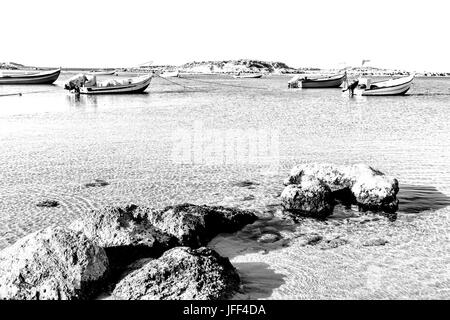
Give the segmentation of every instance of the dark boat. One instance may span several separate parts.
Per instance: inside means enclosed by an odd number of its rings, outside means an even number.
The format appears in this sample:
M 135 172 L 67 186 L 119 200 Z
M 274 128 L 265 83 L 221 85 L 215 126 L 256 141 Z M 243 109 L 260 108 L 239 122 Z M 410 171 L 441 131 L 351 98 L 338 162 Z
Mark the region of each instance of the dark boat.
M 58 78 L 62 69 L 56 69 L 58 70 L 42 71 L 37 70 L 35 71 L 29 71 L 21 70 L 17 71 L 13 70 L 0 70 L 0 84 L 22 85 L 25 84 L 51 84 L 55 82 Z
M 305 88 L 336 88 L 340 87 L 347 77 L 346 73 L 342 74 L 338 74 L 326 77 L 316 77 L 312 78 L 304 77 L 302 78 L 299 76 L 294 77 L 293 79 L 289 81 L 289 88 L 296 88 L 300 87 Z

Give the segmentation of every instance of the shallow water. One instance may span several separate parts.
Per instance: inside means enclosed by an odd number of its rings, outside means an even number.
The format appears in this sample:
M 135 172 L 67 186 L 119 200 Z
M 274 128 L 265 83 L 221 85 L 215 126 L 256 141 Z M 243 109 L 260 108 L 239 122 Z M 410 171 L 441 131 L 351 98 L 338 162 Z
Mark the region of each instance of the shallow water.
M 248 285 L 243 297 L 266 298 L 322 298 L 394 296 L 400 290 L 407 297 L 440 297 L 448 294 L 448 278 L 430 287 L 421 275 L 405 277 L 411 281 L 398 287 L 374 292 L 367 289 L 367 279 L 352 278 L 344 269 L 366 274 L 369 256 L 380 270 L 379 264 L 395 266 L 391 279 L 399 276 L 400 258 L 414 272 L 424 264 L 445 269 L 450 256 L 437 244 L 447 238 L 450 188 L 450 112 L 450 79 L 418 78 L 406 97 L 362 97 L 350 99 L 338 89 L 287 90 L 288 76 L 273 76 L 260 79 L 234 79 L 223 76 L 195 76 L 167 81 L 156 77 L 145 95 L 84 96 L 74 97 L 61 88 L 68 75 L 63 75 L 54 86 L 0 86 L 0 94 L 24 93 L 19 95 L 0 97 L 0 249 L 31 231 L 53 224 L 67 224 L 81 212 L 107 204 L 132 202 L 156 207 L 183 202 L 229 205 L 257 210 L 261 216 L 269 218 L 252 229 L 230 236 L 217 237 L 212 244 L 221 253 L 230 256 Z M 269 219 L 277 208 L 279 195 L 283 188 L 282 181 L 297 162 L 330 162 L 341 164 L 364 162 L 400 180 L 400 200 L 399 221 L 379 228 L 383 235 L 392 234 L 393 250 L 378 247 L 361 252 L 351 246 L 324 251 L 293 244 L 271 250 L 254 240 L 254 230 L 271 226 L 281 233 L 294 231 Z M 402 247 L 401 237 L 414 237 L 413 229 L 430 226 L 429 236 L 420 238 L 421 247 L 427 246 L 423 252 Z M 61 205 L 54 208 L 37 207 L 36 203 L 46 199 L 57 200 Z M 89 187 L 84 185 L 101 178 L 108 185 Z M 315 270 L 301 262 L 330 264 Z M 365 229 L 360 236 L 375 234 L 372 229 Z M 255 184 L 241 186 L 237 183 L 247 180 Z M 432 238 L 438 229 L 442 238 Z

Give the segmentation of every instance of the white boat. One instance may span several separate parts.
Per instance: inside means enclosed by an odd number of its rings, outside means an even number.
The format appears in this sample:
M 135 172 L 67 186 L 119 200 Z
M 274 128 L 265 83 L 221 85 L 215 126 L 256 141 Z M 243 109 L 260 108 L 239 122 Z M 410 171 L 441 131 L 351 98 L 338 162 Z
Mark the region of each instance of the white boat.
M 79 74 L 68 80 L 68 81 L 65 85 L 65 89 L 75 93 L 94 95 L 92 94 L 119 94 L 142 93 L 147 89 L 151 82 L 153 76 L 152 74 L 125 79 L 120 80 L 112 79 L 101 81 L 96 81 L 95 76 L 90 76 L 90 79 L 83 74 Z
M 234 78 L 261 78 L 262 76 L 262 74 L 236 74 L 238 75 L 233 75 Z
M 80 94 L 120 94 L 141 93 L 145 91 L 150 84 L 152 79 L 153 75 L 146 75 L 128 79 L 131 80 L 126 84 L 119 84 L 108 86 L 99 86 L 101 85 L 93 86 L 86 86 L 80 87 Z
M 359 79 L 357 87 L 353 90 L 353 94 L 357 95 L 366 96 L 382 96 L 403 95 L 409 90 L 414 80 L 415 74 L 413 74 L 408 76 L 395 79 L 384 80 L 384 81 L 373 82 L 369 79 Z
M 169 71 L 163 72 L 161 75 L 160 73 L 160 77 L 166 78 L 173 77 L 179 77 L 180 75 L 179 71 L 177 70 L 178 71 L 167 72 Z
M 114 75 L 116 74 L 116 70 L 96 70 L 98 71 L 93 70 L 88 73 L 90 75 Z

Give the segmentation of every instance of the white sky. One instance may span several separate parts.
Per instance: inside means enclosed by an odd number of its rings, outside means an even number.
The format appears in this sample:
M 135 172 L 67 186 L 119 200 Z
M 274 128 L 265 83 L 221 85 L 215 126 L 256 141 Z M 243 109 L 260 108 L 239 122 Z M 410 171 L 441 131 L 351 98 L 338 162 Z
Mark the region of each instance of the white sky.
M 156 1 L 122 0 L 92 0 L 50 1 L 2 0 L 0 4 L 0 61 L 8 61 L 41 66 L 130 67 L 151 60 L 156 64 L 180 64 L 195 60 L 223 60 L 244 58 L 282 61 L 293 67 L 311 66 L 326 67 L 341 67 L 345 65 L 360 65 L 362 59 L 370 59 L 373 66 L 422 71 L 426 70 L 450 72 L 450 7 L 445 0 L 308 0 L 282 0 L 262 1 L 240 0 L 160 0 Z

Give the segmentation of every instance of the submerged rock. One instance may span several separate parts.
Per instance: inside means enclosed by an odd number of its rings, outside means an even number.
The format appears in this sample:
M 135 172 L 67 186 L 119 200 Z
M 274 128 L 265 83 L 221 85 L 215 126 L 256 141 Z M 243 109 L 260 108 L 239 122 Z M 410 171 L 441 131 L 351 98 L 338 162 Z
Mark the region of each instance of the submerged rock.
M 384 239 L 380 238 L 372 238 L 374 239 L 369 239 L 362 242 L 362 245 L 365 246 L 382 246 L 388 243 L 388 241 Z
M 349 204 L 354 203 L 364 210 L 380 210 L 388 212 L 395 212 L 398 208 L 398 201 L 396 197 L 399 190 L 398 181 L 394 178 L 385 175 L 381 172 L 369 166 L 362 164 L 358 164 L 350 166 L 340 166 L 328 164 L 303 164 L 294 167 L 291 171 L 289 177 L 284 181 L 285 185 L 296 185 L 300 184 L 305 180 L 317 179 L 326 184 L 331 190 L 335 199 Z
M 93 187 L 100 187 L 109 185 L 110 184 L 106 181 L 99 179 L 95 179 L 95 180 L 89 183 L 87 183 L 84 185 L 86 188 Z
M 228 258 L 221 257 L 217 252 L 207 248 L 192 249 L 185 247 L 177 247 L 166 252 L 158 259 L 152 260 L 146 263 L 140 268 L 126 275 L 115 287 L 113 294 L 116 298 L 122 299 L 145 300 L 178 299 L 213 300 L 229 298 L 239 287 L 240 279 L 235 269 L 231 264 Z
M 257 218 L 253 212 L 234 208 L 227 208 L 220 206 L 208 206 L 204 205 L 200 206 L 186 203 L 174 206 L 169 206 L 161 210 L 149 210 L 147 213 L 148 220 L 157 228 L 163 232 L 175 237 L 178 241 L 178 245 L 196 248 L 205 245 L 214 237 L 220 233 L 231 233 L 237 231 L 246 225 L 254 222 Z
M 19 240 L 14 244 L 0 252 L 0 299 L 40 300 L 59 299 L 57 300 L 82 299 L 91 297 L 101 285 L 108 268 L 108 261 L 105 251 L 94 243 L 81 233 L 62 228 L 48 228 L 29 235 Z
M 282 238 L 281 234 L 273 232 L 268 232 L 270 233 L 265 233 L 260 236 L 257 240 L 258 242 L 265 243 L 273 243 L 280 240 Z
M 248 201 L 255 200 L 255 196 L 250 194 L 251 195 L 246 196 L 242 198 L 242 201 Z
M 42 201 L 37 203 L 36 206 L 41 207 L 58 207 L 60 205 L 58 201 L 52 200 L 44 200 Z
M 349 243 L 348 240 L 341 238 L 338 237 L 336 238 L 324 240 L 321 242 L 320 249 L 325 250 L 329 249 L 333 249 Z
M 105 248 L 107 254 L 113 267 L 119 267 L 124 266 L 139 258 L 157 256 L 167 249 L 174 246 L 176 242 L 174 238 L 160 231 L 156 228 L 148 221 L 145 210 L 143 210 L 134 205 L 130 205 L 126 207 L 109 207 L 99 210 L 95 210 L 82 214 L 79 219 L 71 224 L 70 228 L 74 230 L 83 232 L 88 238 L 101 247 Z
M 319 218 L 323 218 L 332 214 L 334 203 L 332 196 L 331 189 L 324 183 L 317 179 L 302 179 L 299 184 L 292 184 L 287 186 L 282 193 L 281 198 L 283 208 L 297 214 Z
M 233 186 L 240 187 L 251 187 L 255 185 L 257 185 L 259 184 L 248 180 L 243 180 L 245 181 L 241 181 L 234 183 L 233 182 Z

